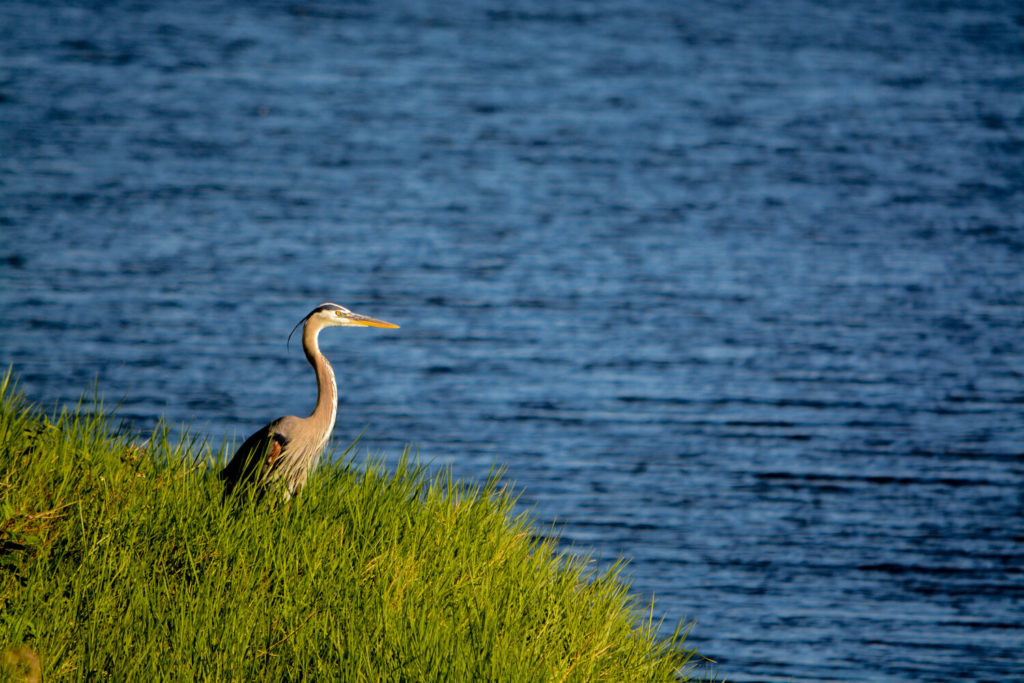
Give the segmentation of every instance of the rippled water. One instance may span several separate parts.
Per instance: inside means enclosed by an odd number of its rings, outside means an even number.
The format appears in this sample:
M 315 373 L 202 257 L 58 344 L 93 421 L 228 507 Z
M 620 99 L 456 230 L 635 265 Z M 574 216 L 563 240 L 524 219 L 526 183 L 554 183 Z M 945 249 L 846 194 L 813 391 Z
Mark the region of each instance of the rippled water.
M 669 622 L 696 617 L 692 640 L 732 680 L 1019 680 L 1024 670 L 1024 550 L 1024 12 L 1013 2 L 941 3 L 477 2 L 459 9 L 414 3 L 233 3 L 181 1 L 172 3 L 2 4 L 0 13 L 0 364 L 13 363 L 29 396 L 46 405 L 75 400 L 98 378 L 100 389 L 142 430 L 163 416 L 213 436 L 243 436 L 270 418 L 311 408 L 314 378 L 286 333 L 314 305 L 326 299 L 402 324 L 401 331 L 329 330 L 321 343 L 340 371 L 343 398 L 335 439 L 344 444 L 368 425 L 364 444 L 394 457 L 407 442 L 463 478 L 482 479 L 499 463 L 541 523 L 557 522 L 566 542 L 607 562 L 626 557 L 634 586 Z

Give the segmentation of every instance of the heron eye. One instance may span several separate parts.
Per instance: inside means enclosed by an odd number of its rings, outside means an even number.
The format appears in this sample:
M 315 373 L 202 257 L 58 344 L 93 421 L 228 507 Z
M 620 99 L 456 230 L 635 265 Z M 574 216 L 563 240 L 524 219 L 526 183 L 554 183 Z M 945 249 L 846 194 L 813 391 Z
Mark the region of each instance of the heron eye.
M 335 311 L 335 315 L 339 317 L 343 314 L 342 313 L 341 311 Z

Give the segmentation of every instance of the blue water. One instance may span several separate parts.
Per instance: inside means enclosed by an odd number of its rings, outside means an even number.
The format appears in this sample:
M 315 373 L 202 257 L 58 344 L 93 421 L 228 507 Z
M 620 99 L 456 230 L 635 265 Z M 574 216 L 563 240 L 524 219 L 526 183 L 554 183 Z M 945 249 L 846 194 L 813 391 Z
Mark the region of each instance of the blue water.
M 463 479 L 480 480 L 498 463 L 541 524 L 557 524 L 566 546 L 608 563 L 627 557 L 634 591 L 670 623 L 696 618 L 691 640 L 732 681 L 1013 681 L 1024 677 L 1024 10 L 1015 2 L 698 2 L 472 3 L 458 8 L 411 2 L 0 3 L 0 364 L 13 364 L 29 397 L 46 406 L 75 400 L 94 383 L 142 431 L 164 416 L 213 438 L 241 438 L 271 418 L 312 408 L 314 379 L 297 346 L 283 343 L 293 324 L 326 299 L 401 324 L 402 329 L 325 331 L 321 344 L 340 372 L 342 403 L 334 440 L 343 446 L 365 428 L 366 451 L 394 458 L 406 443 Z

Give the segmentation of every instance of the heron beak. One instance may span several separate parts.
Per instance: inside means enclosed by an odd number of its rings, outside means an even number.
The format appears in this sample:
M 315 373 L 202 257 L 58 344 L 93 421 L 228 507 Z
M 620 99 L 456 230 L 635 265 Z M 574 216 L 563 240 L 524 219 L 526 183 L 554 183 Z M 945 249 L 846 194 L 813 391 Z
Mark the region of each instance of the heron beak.
M 346 316 L 352 325 L 394 329 L 399 328 L 399 325 L 359 314 L 348 314 Z

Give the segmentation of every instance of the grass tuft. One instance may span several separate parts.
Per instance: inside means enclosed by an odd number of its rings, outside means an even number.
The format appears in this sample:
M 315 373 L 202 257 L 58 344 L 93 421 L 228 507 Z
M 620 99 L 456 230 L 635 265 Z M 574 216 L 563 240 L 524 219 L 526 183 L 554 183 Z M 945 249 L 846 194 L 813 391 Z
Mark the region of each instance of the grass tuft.
M 0 386 L 0 680 L 110 679 L 115 680 L 571 681 L 686 681 L 697 673 L 695 652 L 684 647 L 685 628 L 681 624 L 672 638 L 659 639 L 657 623 L 633 601 L 616 568 L 598 576 L 582 561 L 558 554 L 553 541 L 537 536 L 526 517 L 513 515 L 513 501 L 494 476 L 481 487 L 455 482 L 450 470 L 431 476 L 405 458 L 389 473 L 379 461 L 357 468 L 346 462 L 325 463 L 291 504 L 273 504 L 241 495 L 224 502 L 220 482 L 210 474 L 225 455 L 194 438 L 171 439 L 163 428 L 142 444 L 101 409 L 89 412 L 80 405 L 50 417 L 33 408 L 17 393 L 9 370 Z

